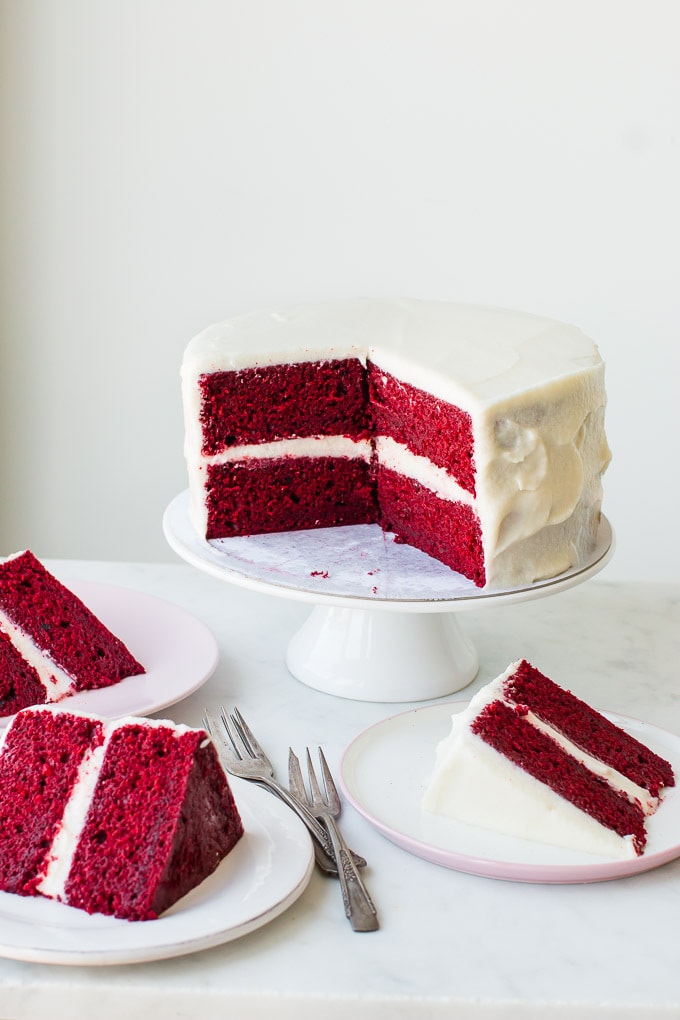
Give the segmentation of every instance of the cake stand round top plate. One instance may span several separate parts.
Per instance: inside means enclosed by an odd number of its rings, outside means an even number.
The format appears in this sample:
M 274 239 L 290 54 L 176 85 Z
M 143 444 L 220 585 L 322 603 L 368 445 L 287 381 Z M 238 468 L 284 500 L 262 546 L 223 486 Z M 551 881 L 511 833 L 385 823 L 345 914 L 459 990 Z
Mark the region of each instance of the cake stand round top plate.
M 556 578 L 520 589 L 488 592 L 415 548 L 398 543 L 375 524 L 206 541 L 198 536 L 189 518 L 189 494 L 185 491 L 173 500 L 164 514 L 163 528 L 170 546 L 190 564 L 224 581 L 266 593 L 316 604 L 308 620 L 289 643 L 286 662 L 289 670 L 298 680 L 324 693 L 356 700 L 387 702 L 423 701 L 451 694 L 469 684 L 478 671 L 479 657 L 457 623 L 458 611 L 540 598 L 580 584 L 602 569 L 613 553 L 613 534 L 607 520 L 603 517 L 596 545 L 588 561 Z
M 378 525 L 360 525 L 206 541 L 198 536 L 189 519 L 189 495 L 186 489 L 169 504 L 162 521 L 166 539 L 175 552 L 193 566 L 231 583 L 302 601 L 373 610 L 384 609 L 421 613 L 480 608 L 480 602 L 511 602 L 543 597 L 580 584 L 603 569 L 614 553 L 614 536 L 609 522 L 603 515 L 596 544 L 588 560 L 554 578 L 517 589 L 487 591 L 413 547 L 395 542 L 393 536 L 382 532 Z

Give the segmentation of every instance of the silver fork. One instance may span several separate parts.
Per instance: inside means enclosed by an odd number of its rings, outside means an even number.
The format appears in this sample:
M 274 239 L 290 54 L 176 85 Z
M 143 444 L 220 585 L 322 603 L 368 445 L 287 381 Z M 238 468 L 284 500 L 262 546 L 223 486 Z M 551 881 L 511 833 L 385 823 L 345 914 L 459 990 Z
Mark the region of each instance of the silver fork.
M 305 797 L 313 814 L 322 821 L 330 834 L 341 887 L 345 912 L 354 930 L 361 932 L 378 930 L 379 926 L 376 908 L 361 877 L 345 840 L 336 822 L 336 818 L 341 812 L 341 803 L 337 790 L 322 750 L 318 751 L 324 790 L 321 791 L 312 763 L 309 749 L 306 754 L 309 783 L 309 795 L 306 790 L 299 761 L 293 750 L 289 748 L 289 781 L 291 789 L 301 801 Z
M 326 831 L 304 804 L 275 779 L 273 766 L 239 711 L 235 709 L 230 718 L 222 706 L 220 713 L 221 727 L 215 727 L 206 711 L 203 716 L 203 726 L 213 739 L 219 734 L 223 761 L 226 768 L 232 775 L 259 783 L 274 793 L 298 815 L 307 827 L 312 837 L 316 863 L 321 870 L 336 877 L 337 871 L 332 844 Z M 365 866 L 365 860 L 359 859 Z

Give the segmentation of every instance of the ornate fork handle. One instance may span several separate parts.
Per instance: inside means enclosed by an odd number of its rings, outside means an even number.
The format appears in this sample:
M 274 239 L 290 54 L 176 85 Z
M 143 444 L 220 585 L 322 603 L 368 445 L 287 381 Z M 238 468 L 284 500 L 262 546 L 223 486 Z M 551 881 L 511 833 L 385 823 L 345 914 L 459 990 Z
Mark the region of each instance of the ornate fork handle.
M 322 763 L 327 800 L 323 797 L 307 750 L 307 761 L 310 789 L 310 794 L 306 792 L 299 761 L 291 747 L 289 751 L 289 781 L 291 789 L 300 801 L 305 800 L 314 816 L 321 821 L 330 838 L 344 905 L 344 911 L 354 930 L 358 932 L 376 931 L 379 927 L 377 912 L 358 870 L 354 858 L 335 820 L 335 814 L 339 812 L 339 799 L 324 757 Z
M 346 842 L 332 815 L 325 814 L 320 817 L 329 833 L 333 847 L 334 856 L 338 867 L 338 876 L 346 915 L 356 932 L 378 931 L 379 925 L 376 908 L 358 871 Z

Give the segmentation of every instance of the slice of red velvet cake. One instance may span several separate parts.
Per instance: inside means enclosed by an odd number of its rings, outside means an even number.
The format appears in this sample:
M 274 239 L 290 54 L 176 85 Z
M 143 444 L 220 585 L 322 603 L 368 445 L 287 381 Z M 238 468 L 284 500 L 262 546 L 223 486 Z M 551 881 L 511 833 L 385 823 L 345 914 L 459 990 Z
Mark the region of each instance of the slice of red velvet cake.
M 524 660 L 512 664 L 502 675 L 479 692 L 463 712 L 453 717 L 452 733 L 438 747 L 435 767 L 422 803 L 425 810 L 520 837 L 613 857 L 642 855 L 647 841 L 646 819 L 658 809 L 664 790 L 675 785 L 672 765 L 568 691 L 563 689 Z
M 148 719 L 127 718 L 111 722 L 46 706 L 22 710 L 9 725 L 0 749 L 0 890 L 23 895 L 41 895 L 93 913 L 103 913 L 130 920 L 152 920 L 210 875 L 243 835 L 243 824 L 212 742 L 203 730 Z
M 27 706 L 58 701 L 74 692 L 110 686 L 126 677 L 143 673 L 144 669 L 119 638 L 112 634 L 82 601 L 50 573 L 29 550 L 11 556 L 0 563 L 0 715 L 10 715 Z

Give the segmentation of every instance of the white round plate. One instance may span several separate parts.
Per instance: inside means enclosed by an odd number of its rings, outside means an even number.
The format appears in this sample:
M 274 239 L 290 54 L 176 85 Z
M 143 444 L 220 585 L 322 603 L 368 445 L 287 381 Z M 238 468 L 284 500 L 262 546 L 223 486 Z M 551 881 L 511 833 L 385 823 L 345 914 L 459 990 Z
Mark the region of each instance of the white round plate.
M 352 805 L 387 838 L 409 852 L 431 862 L 460 871 L 491 878 L 540 883 L 581 883 L 615 879 L 649 870 L 680 856 L 680 790 L 669 789 L 658 812 L 647 821 L 648 841 L 644 855 L 627 860 L 611 860 L 516 838 L 422 812 L 421 801 L 429 774 L 433 767 L 437 744 L 450 732 L 452 715 L 465 707 L 463 702 L 426 706 L 393 716 L 365 730 L 348 745 L 341 763 L 340 780 L 345 794 Z M 677 777 L 680 773 L 680 737 L 640 721 L 606 713 L 611 720 L 671 762 Z
M 95 714 L 108 719 L 151 714 L 177 702 L 193 693 L 211 676 L 217 665 L 219 653 L 216 639 L 202 622 L 176 605 L 135 590 L 101 583 L 69 580 L 68 586 L 125 645 L 146 670 L 144 674 L 127 678 L 110 687 L 77 693 L 61 700 L 58 704 L 69 709 Z M 6 726 L 14 716 L 0 717 L 0 728 Z
M 357 600 L 364 600 L 367 608 L 422 612 L 441 612 L 453 608 L 479 608 L 480 601 L 523 601 L 554 593 L 581 583 L 602 569 L 613 553 L 613 534 L 609 522 L 603 516 L 595 548 L 587 561 L 555 578 L 520 589 L 492 591 L 477 588 L 474 583 L 417 549 L 397 542 L 377 525 L 362 525 L 240 537 L 207 541 L 198 536 L 189 519 L 189 495 L 186 489 L 169 504 L 163 518 L 164 534 L 169 544 L 179 556 L 194 566 L 212 575 L 235 584 L 305 601 L 327 601 L 332 605 L 356 606 Z
M 95 915 L 45 899 L 0 893 L 0 956 L 38 963 L 97 966 L 145 962 L 188 954 L 239 938 L 266 924 L 287 909 L 304 891 L 315 865 L 311 841 L 305 827 L 285 805 L 266 791 L 237 779 L 230 782 L 243 820 L 245 835 L 210 877 L 156 920 L 131 922 L 101 915 Z

